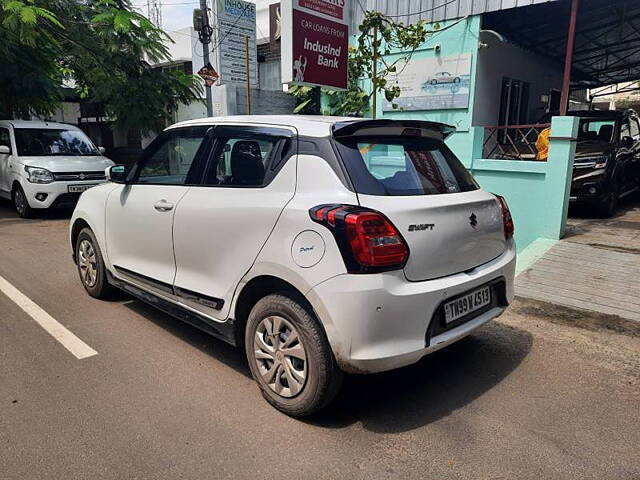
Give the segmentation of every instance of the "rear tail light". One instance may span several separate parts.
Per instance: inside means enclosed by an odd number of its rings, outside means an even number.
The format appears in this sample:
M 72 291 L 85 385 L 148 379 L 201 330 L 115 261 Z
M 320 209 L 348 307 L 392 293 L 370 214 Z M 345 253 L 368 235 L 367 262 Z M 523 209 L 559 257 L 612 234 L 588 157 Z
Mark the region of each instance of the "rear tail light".
M 309 212 L 312 220 L 325 226 L 333 233 L 346 265 L 349 273 L 371 273 L 402 268 L 408 259 L 409 251 L 406 243 L 395 227 L 384 215 L 379 212 L 355 206 L 341 205 L 321 205 L 313 208 Z
M 513 237 L 514 231 L 514 225 L 512 217 L 508 206 L 506 200 L 502 196 L 494 194 L 501 208 L 502 214 L 504 235 L 507 240 Z

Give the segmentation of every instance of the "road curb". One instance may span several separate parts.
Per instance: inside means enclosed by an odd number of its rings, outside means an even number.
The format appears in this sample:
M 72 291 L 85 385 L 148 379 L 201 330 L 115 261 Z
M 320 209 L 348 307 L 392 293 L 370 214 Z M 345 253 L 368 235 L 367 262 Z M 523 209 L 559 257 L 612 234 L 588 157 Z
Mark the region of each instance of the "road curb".
M 585 329 L 593 331 L 598 331 L 607 330 L 622 334 L 636 337 L 640 337 L 640 322 L 623 318 L 616 315 L 603 313 L 561 305 L 520 296 L 517 295 L 511 307 L 516 313 L 535 316 L 551 322 Z

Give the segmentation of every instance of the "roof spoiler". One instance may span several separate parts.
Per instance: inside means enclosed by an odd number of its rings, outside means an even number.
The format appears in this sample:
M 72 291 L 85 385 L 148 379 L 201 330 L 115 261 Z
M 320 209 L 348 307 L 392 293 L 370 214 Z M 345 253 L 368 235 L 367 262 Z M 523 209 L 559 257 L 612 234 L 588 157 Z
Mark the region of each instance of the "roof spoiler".
M 372 135 L 398 135 L 417 136 L 430 138 L 434 138 L 434 134 L 438 135 L 443 140 L 455 131 L 455 127 L 445 124 L 437 122 L 413 120 L 369 119 L 346 121 L 336 122 L 332 127 L 332 134 L 334 138 L 338 138 L 362 135 L 363 136 Z

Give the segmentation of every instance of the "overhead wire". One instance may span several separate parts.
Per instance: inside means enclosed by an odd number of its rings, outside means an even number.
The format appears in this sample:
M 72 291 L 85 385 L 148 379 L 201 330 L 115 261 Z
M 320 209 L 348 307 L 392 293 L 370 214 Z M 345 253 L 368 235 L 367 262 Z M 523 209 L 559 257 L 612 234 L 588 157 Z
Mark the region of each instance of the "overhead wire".
M 408 17 L 416 15 L 420 15 L 434 11 L 447 6 L 448 5 L 460 1 L 458 0 L 449 0 L 445 2 L 445 3 L 431 7 L 431 8 L 416 12 L 410 12 L 398 15 L 394 15 L 384 14 L 385 17 L 391 18 L 395 18 Z M 363 5 L 361 0 L 357 0 L 358 5 L 364 14 L 367 14 L 367 9 Z

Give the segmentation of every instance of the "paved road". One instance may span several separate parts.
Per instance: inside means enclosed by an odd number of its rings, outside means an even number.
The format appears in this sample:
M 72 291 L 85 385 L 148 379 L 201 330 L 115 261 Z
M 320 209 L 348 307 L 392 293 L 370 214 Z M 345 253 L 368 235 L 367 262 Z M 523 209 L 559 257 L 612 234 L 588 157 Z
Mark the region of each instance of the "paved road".
M 251 380 L 242 353 L 125 296 L 107 303 L 88 298 L 78 282 L 65 237 L 69 220 L 63 215 L 28 221 L 17 219 L 6 204 L 0 204 L 0 275 L 99 353 L 86 359 L 78 360 L 6 296 L 0 293 L 0 479 L 58 479 L 363 478 L 559 479 L 563 478 L 640 479 L 640 338 L 577 329 L 526 316 L 514 309 L 469 338 L 407 369 L 368 377 L 349 377 L 335 406 L 311 421 L 292 420 L 266 405 Z

